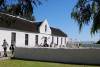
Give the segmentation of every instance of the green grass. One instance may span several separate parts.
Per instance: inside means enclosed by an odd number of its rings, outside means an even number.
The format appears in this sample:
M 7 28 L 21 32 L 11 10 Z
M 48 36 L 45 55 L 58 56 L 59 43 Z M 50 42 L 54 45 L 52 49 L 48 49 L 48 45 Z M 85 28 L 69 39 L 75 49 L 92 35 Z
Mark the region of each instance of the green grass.
M 20 60 L 16 60 L 12 59 L 14 60 L 8 60 L 0 61 L 0 67 L 100 67 L 100 66 L 96 66 L 88 65 L 82 65 L 68 64 L 64 64 L 56 63 L 44 62 L 34 61 Z

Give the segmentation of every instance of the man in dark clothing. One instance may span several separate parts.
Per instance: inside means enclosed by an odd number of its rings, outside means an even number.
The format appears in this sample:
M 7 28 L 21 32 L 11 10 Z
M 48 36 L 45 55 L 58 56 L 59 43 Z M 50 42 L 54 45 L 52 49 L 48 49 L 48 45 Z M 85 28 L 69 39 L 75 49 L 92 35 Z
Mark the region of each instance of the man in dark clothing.
M 15 42 L 12 42 L 10 48 L 10 49 L 12 53 L 12 56 L 14 54 Z

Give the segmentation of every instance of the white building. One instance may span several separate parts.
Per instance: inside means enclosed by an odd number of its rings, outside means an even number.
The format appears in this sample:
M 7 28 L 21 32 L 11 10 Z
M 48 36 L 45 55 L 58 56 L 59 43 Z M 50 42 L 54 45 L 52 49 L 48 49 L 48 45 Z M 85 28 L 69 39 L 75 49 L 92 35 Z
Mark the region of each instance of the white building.
M 66 45 L 68 41 L 67 34 L 66 34 L 62 31 L 61 30 L 56 28 L 50 27 L 47 20 L 41 21 L 42 22 L 31 21 L 21 18 L 20 17 L 7 14 L 3 13 L 0 13 L 0 51 L 4 50 L 2 48 L 3 40 L 5 39 L 7 42 L 9 46 L 10 46 L 12 42 L 15 42 L 16 43 L 16 47 L 25 47 L 29 48 L 40 47 L 66 47 Z M 11 22 L 11 24 L 8 23 Z

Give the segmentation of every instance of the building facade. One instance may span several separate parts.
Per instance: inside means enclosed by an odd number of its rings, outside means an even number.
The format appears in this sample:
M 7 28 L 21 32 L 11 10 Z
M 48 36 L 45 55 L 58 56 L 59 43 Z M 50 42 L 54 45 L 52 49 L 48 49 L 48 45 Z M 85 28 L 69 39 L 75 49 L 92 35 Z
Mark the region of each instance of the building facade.
M 4 38 L 7 41 L 8 45 L 9 48 L 12 42 L 14 42 L 17 48 L 18 47 L 24 47 L 28 48 L 43 47 L 55 47 L 57 48 L 62 47 L 66 47 L 66 45 L 68 41 L 67 33 L 66 35 L 64 32 L 57 28 L 51 27 L 49 25 L 47 20 L 41 21 L 42 22 L 31 21 L 18 17 L 20 16 L 15 16 L 4 13 L 0 13 L 0 51 L 4 51 L 3 50 L 2 46 Z M 8 23 L 11 22 L 11 24 Z

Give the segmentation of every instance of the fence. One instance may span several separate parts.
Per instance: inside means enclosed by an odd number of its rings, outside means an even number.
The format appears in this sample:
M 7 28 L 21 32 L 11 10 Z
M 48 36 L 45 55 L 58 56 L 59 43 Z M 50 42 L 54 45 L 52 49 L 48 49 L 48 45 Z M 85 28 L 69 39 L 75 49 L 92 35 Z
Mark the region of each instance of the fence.
M 56 48 L 55 49 L 53 48 L 25 48 L 17 47 L 15 50 L 15 58 L 27 59 L 34 60 L 49 61 L 58 62 L 71 63 L 75 63 L 90 64 L 100 64 L 100 49 L 94 48 L 96 49 L 92 48 L 91 49 L 87 48 L 76 49 L 74 48 L 75 49 L 70 48 L 72 49 L 68 49 L 58 48 L 60 49 Z
M 100 48 L 100 44 L 82 44 L 81 47 L 85 47 L 96 48 Z

